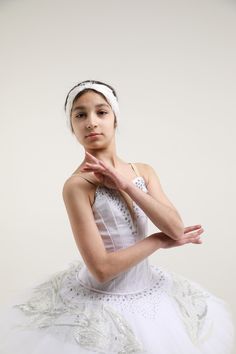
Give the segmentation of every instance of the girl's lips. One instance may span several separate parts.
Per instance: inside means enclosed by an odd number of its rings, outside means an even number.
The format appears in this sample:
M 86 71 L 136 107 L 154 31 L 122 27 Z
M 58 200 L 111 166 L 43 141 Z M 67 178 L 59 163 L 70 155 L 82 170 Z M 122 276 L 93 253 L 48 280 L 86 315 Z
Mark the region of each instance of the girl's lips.
M 94 136 L 94 138 L 101 135 L 102 134 L 97 133 L 97 134 L 88 135 L 87 138 L 93 138 Z

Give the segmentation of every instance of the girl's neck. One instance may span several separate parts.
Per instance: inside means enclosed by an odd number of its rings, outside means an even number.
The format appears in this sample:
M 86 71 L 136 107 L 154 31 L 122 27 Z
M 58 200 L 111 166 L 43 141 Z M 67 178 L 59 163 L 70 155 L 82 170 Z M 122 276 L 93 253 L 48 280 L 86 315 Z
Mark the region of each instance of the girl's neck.
M 125 163 L 125 161 L 124 161 L 120 158 L 114 153 L 111 154 L 110 152 L 92 151 L 87 151 L 91 154 L 98 159 L 103 161 L 105 163 L 109 165 L 110 166 L 114 166 L 112 167 L 116 168 L 121 165 Z

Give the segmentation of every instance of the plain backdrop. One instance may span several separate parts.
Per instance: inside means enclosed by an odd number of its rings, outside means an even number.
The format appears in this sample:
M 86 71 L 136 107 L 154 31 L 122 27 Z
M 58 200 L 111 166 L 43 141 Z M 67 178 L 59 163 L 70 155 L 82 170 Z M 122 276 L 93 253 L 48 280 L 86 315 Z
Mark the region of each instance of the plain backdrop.
M 68 266 L 70 262 L 81 257 L 75 243 L 62 197 L 62 188 L 65 181 L 75 170 L 84 157 L 84 151 L 67 127 L 63 107 L 67 92 L 80 81 L 90 79 L 103 81 L 113 86 L 118 93 L 121 115 L 116 137 L 118 155 L 127 162 L 143 162 L 152 165 L 159 176 L 164 191 L 180 213 L 185 225 L 202 224 L 205 230 L 202 245 L 191 245 L 158 251 L 150 256 L 150 262 L 179 273 L 200 283 L 213 293 L 226 300 L 236 315 L 235 292 L 235 255 L 236 239 L 235 224 L 236 170 L 235 166 L 236 114 L 236 2 L 227 0 L 157 0 L 153 1 L 69 0 L 0 0 L 0 27 L 1 49 L 0 61 L 1 177 L 1 247 L 0 262 L 1 284 L 0 300 L 3 306 L 15 296 L 56 272 Z M 158 231 L 150 221 L 149 234 Z

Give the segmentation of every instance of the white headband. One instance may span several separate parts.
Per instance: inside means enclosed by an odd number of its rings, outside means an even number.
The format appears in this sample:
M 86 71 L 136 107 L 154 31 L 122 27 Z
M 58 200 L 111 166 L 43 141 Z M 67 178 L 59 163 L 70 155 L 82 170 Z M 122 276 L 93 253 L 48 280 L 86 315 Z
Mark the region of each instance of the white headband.
M 70 119 L 73 102 L 77 94 L 82 91 L 88 88 L 93 89 L 97 91 L 102 93 L 106 98 L 112 109 L 116 117 L 117 122 L 118 122 L 119 112 L 119 107 L 117 99 L 110 88 L 106 85 L 89 82 L 85 82 L 87 83 L 82 83 L 74 88 L 75 89 L 72 89 L 68 96 L 65 110 L 67 119 L 67 124 L 70 130 L 72 131 L 72 129 Z

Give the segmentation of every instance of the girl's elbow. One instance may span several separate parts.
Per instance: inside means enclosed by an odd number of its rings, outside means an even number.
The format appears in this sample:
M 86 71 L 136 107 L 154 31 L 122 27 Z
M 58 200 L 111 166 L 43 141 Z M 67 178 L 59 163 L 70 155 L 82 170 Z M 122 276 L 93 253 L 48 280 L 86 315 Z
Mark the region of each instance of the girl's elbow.
M 111 280 L 117 276 L 118 274 L 110 264 L 106 263 L 100 270 L 97 274 L 97 279 L 99 282 L 99 283 L 103 284 Z
M 97 276 L 96 277 L 98 282 L 102 284 L 106 282 L 107 282 L 107 276 L 105 272 L 101 271 L 99 272 L 97 272 Z
M 173 211 L 175 212 L 175 222 L 174 220 L 171 229 L 171 234 L 173 235 L 169 236 L 173 239 L 178 241 L 183 239 L 184 237 L 184 231 L 185 229 L 184 224 L 178 212 L 177 211 Z
M 182 240 L 184 236 L 184 225 L 183 225 L 179 226 L 179 227 L 175 229 L 174 235 L 174 239 L 180 241 L 178 240 Z
M 102 284 L 107 282 L 109 280 L 110 276 L 108 270 L 109 268 L 106 261 L 103 261 L 102 264 L 102 266 L 97 268 L 96 277 L 98 282 Z
M 184 235 L 184 225 L 181 221 L 180 223 L 173 225 L 173 226 L 170 231 L 169 237 L 170 237 L 175 240 L 178 241 L 183 239 Z

